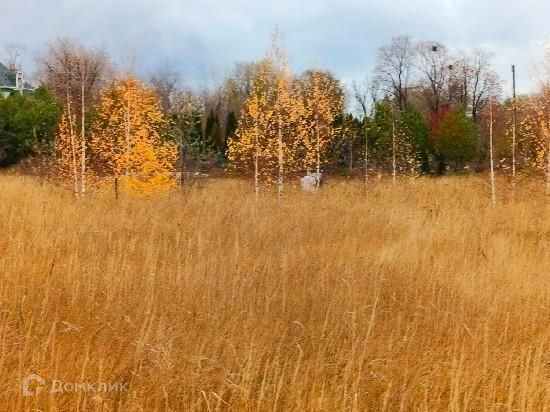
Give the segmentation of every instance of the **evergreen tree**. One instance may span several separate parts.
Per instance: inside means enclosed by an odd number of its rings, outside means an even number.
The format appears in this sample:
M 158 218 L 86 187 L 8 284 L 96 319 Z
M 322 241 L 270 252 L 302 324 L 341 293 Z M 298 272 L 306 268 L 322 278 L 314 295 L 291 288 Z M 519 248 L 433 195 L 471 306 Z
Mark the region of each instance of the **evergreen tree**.
M 373 167 L 377 169 L 383 169 L 386 163 L 386 160 L 391 157 L 392 141 L 392 111 L 390 101 L 383 101 L 376 104 L 374 115 L 371 122 L 369 134 L 369 142 L 371 150 L 371 155 L 373 162 Z
M 42 87 L 29 96 L 14 94 L 4 99 L 0 98 L 0 166 L 5 166 L 13 164 L 25 157 L 32 154 L 41 146 L 48 146 L 52 143 L 60 113 L 60 109 L 53 97 L 45 88 Z
M 203 139 L 200 152 L 203 156 L 212 153 L 216 153 L 218 154 L 222 152 L 224 144 L 224 140 L 222 136 L 222 133 L 218 116 L 216 112 L 212 108 L 208 114 L 206 121 L 204 139 Z
M 453 161 L 457 170 L 463 166 L 465 162 L 471 161 L 475 157 L 477 153 L 478 131 L 472 119 L 467 116 L 465 110 L 462 107 L 450 109 L 442 119 L 439 125 L 439 135 L 436 144 L 436 149 L 444 161 Z
M 223 148 L 222 155 L 224 160 L 226 160 L 226 156 L 228 145 L 228 141 L 234 136 L 238 126 L 238 120 L 236 115 L 234 111 L 230 111 L 227 116 L 226 123 Z
M 410 105 L 407 105 L 401 115 L 400 122 L 401 127 L 405 129 L 405 133 L 409 136 L 415 150 L 418 154 L 421 162 L 421 169 L 423 173 L 428 173 L 430 170 L 429 156 L 432 152 L 433 148 L 431 143 L 428 125 L 422 115 L 417 109 Z

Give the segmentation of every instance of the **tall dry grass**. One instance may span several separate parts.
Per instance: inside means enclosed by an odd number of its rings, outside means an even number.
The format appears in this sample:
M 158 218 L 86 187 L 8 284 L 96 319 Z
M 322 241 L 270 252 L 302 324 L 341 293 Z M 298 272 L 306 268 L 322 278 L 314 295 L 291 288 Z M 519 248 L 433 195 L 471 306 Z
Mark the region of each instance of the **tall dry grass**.
M 281 202 L 269 194 L 255 200 L 248 182 L 216 181 L 156 200 L 120 199 L 92 196 L 77 202 L 68 194 L 26 178 L 2 176 L 0 180 L 0 410 L 5 411 L 39 410 L 50 411 L 375 411 L 550 411 L 550 209 L 538 186 L 525 186 L 515 202 L 504 200 L 492 211 L 487 184 L 478 178 L 456 178 L 376 185 L 366 199 L 359 184 L 335 183 L 314 196 L 288 192 Z M 48 393 L 51 380 L 70 382 L 127 382 L 130 391 Z M 36 396 L 22 397 L 21 379 L 33 371 L 47 380 L 46 389 Z

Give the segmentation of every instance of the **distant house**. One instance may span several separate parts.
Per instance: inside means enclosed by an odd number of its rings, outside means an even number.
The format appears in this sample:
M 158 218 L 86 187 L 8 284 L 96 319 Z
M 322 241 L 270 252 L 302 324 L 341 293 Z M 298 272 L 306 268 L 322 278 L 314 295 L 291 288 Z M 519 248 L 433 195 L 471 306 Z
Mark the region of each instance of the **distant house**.
M 6 97 L 15 92 L 18 92 L 22 94 L 27 94 L 33 91 L 35 89 L 31 85 L 23 80 L 22 71 L 13 71 L 9 69 L 4 65 L 0 62 L 0 96 Z

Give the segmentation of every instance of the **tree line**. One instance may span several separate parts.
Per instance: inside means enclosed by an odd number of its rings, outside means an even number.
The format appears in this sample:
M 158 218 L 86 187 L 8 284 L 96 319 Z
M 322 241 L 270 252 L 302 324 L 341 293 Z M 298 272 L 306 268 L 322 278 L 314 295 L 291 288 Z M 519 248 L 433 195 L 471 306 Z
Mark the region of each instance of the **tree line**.
M 367 186 L 370 179 L 388 175 L 394 180 L 426 174 L 437 175 L 487 169 L 492 155 L 494 169 L 507 173 L 542 176 L 550 194 L 550 121 L 548 76 L 542 77 L 538 93 L 503 99 L 502 80 L 491 67 L 492 53 L 478 48 L 469 52 L 453 52 L 441 43 L 429 41 L 414 42 L 409 36 L 397 36 L 378 50 L 376 65 L 368 80 L 345 85 L 327 70 L 309 69 L 299 74 L 293 71 L 279 33 L 275 33 L 265 56 L 255 62 L 236 64 L 229 76 L 203 90 L 185 87 L 177 71 L 164 67 L 143 79 L 115 67 L 105 50 L 86 47 L 73 40 L 61 39 L 51 42 L 37 58 L 40 87 L 30 95 L 14 94 L 0 101 L 0 165 L 10 165 L 32 155 L 42 159 L 48 173 L 69 185 L 78 197 L 107 181 L 117 190 L 128 190 L 147 194 L 168 189 L 183 181 L 188 169 L 203 164 L 251 177 L 257 193 L 262 185 L 273 185 L 281 195 L 285 183 L 309 172 L 363 177 Z

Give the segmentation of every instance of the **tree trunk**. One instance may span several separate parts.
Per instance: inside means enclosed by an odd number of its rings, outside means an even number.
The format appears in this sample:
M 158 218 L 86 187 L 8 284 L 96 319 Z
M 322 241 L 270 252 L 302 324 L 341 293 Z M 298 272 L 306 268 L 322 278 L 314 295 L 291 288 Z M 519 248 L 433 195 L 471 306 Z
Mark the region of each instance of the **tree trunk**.
M 283 151 L 282 128 L 282 119 L 279 114 L 278 123 L 278 161 L 279 165 L 278 184 L 278 198 L 282 197 L 283 192 L 284 170 L 284 155 Z
M 396 143 L 395 138 L 396 140 L 395 127 L 395 113 L 392 112 L 392 180 L 394 185 L 396 182 L 397 175 L 396 154 Z
M 354 141 L 350 140 L 350 154 L 349 171 L 349 176 L 351 179 L 353 172 L 353 142 Z
M 494 166 L 493 143 L 493 106 L 491 100 L 490 105 L 490 117 L 489 138 L 490 160 L 490 168 L 491 188 L 492 202 L 493 208 L 496 207 L 496 188 L 495 179 Z
M 548 142 L 547 151 L 547 158 L 546 177 L 546 195 L 550 196 L 550 136 L 547 137 Z
M 316 188 L 318 189 L 320 185 L 320 141 L 318 127 L 318 122 L 316 117 L 315 125 L 316 145 L 316 151 L 317 157 L 316 164 L 317 162 L 316 169 L 317 174 L 316 179 Z
M 184 173 L 185 173 L 184 169 L 185 157 L 185 150 L 183 140 L 182 140 L 180 148 L 180 186 L 183 187 L 185 178 Z
M 513 97 L 512 102 L 513 106 L 512 117 L 512 197 L 515 198 L 516 184 L 516 139 L 517 117 L 516 92 L 515 87 L 516 89 L 515 80 L 515 66 L 512 66 L 513 84 Z
M 84 81 L 85 80 L 81 79 L 81 188 L 80 192 L 83 197 L 86 191 L 86 155 L 87 145 L 85 133 L 85 90 Z
M 126 176 L 129 176 L 130 172 L 129 168 L 129 164 L 130 142 L 130 113 L 129 102 L 127 99 L 125 118 L 126 116 L 125 144 L 125 154 L 126 158 L 125 161 L 126 165 L 125 166 L 126 171 L 125 172 Z
M 71 147 L 72 164 L 74 191 L 75 197 L 78 197 L 78 175 L 77 168 L 76 149 L 75 144 L 76 146 L 74 131 L 73 119 L 72 117 L 70 95 L 69 97 L 69 92 L 67 89 L 67 113 L 69 120 L 70 143 Z
M 550 114 L 548 108 L 547 110 L 547 131 L 546 135 L 547 151 L 547 156 L 546 177 L 546 195 L 550 197 Z
M 368 173 L 368 158 L 369 154 L 368 145 L 368 127 L 366 123 L 366 115 L 365 117 L 365 151 L 364 155 L 365 159 L 364 158 L 365 174 L 365 192 L 369 191 L 368 190 L 368 182 L 369 178 Z
M 256 137 L 255 147 L 254 162 L 254 183 L 255 195 L 258 196 L 259 194 L 259 169 L 258 171 L 259 165 L 259 145 L 257 135 Z

